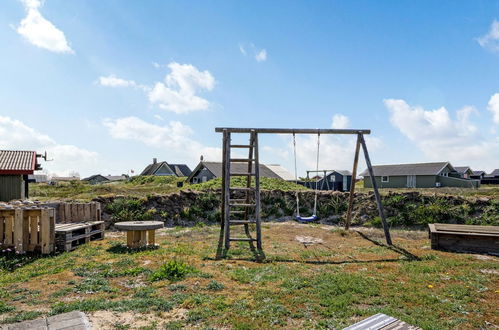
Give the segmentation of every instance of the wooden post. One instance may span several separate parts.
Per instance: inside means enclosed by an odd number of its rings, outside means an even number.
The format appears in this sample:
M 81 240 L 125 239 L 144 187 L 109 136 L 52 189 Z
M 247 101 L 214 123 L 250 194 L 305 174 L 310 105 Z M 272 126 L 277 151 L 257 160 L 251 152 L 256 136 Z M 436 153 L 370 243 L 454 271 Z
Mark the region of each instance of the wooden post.
M 5 221 L 5 225 L 4 229 L 5 231 L 5 235 L 4 244 L 7 245 L 13 245 L 13 229 L 14 219 L 15 209 L 14 211 L 10 211 L 6 216 Z
M 133 247 L 134 243 L 134 231 L 129 230 L 129 231 L 125 232 L 127 233 L 127 246 L 129 247 Z
M 25 253 L 24 237 L 24 233 L 23 229 L 24 229 L 23 223 L 24 223 L 23 213 L 24 213 L 22 209 L 15 209 L 14 218 L 14 244 L 16 251 L 16 253 Z
M 0 245 L 1 247 L 4 243 L 5 221 L 5 212 L 1 210 L 0 211 Z
M 367 165 L 372 184 L 379 213 L 382 222 L 385 235 L 386 241 L 388 245 L 392 245 L 392 242 L 387 222 L 385 216 L 380 195 L 378 189 L 376 181 L 372 167 L 370 159 L 363 135 L 359 134 L 360 139 L 364 153 L 366 164 Z
M 41 211 L 40 218 L 40 222 L 41 240 L 40 238 L 41 248 L 42 254 L 47 254 L 52 252 L 50 248 L 51 236 L 51 230 L 50 219 L 49 210 L 47 209 L 42 209 Z
M 347 218 L 345 224 L 345 229 L 348 230 L 350 226 L 352 214 L 354 197 L 357 172 L 358 161 L 359 157 L 360 141 L 360 134 L 358 134 L 357 137 L 356 147 L 355 151 L 351 183 L 349 197 L 349 202 L 347 214 Z
M 222 181 L 223 183 L 223 192 L 224 214 L 224 234 L 225 248 L 227 251 L 230 247 L 230 227 L 229 223 L 230 217 L 230 209 L 229 205 L 230 193 L 230 159 L 230 152 L 231 134 L 224 130 L 224 136 L 225 152 L 223 156 L 224 177 Z
M 153 229 L 148 231 L 148 245 L 155 245 L 155 230 Z
M 35 247 L 33 246 L 39 245 L 39 230 L 38 226 L 39 220 L 39 216 L 37 215 L 30 214 L 29 218 L 30 228 L 30 240 L 29 245 Z
M 257 248 L 261 254 L 262 253 L 261 230 L 261 226 L 260 209 L 261 205 L 260 196 L 260 188 L 259 157 L 258 140 L 258 136 L 256 132 L 252 130 L 252 134 L 254 135 L 254 151 L 253 151 L 255 162 L 255 202 L 256 234 L 257 244 Z

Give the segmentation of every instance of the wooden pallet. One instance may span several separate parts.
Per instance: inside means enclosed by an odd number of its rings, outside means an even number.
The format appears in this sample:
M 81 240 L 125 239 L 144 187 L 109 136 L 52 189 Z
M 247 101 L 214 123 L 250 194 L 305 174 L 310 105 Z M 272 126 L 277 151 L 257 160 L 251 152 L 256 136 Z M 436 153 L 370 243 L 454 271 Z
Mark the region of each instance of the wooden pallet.
M 366 319 L 348 327 L 347 327 L 342 330 L 422 330 L 419 327 L 413 326 L 395 318 L 381 313 L 378 313 Z
M 55 229 L 55 237 L 56 249 L 59 251 L 69 251 L 73 250 L 80 245 L 87 243 L 94 240 L 99 240 L 104 238 L 104 231 L 105 227 L 103 221 L 93 221 L 91 222 L 60 224 L 56 224 Z
M 499 226 L 458 225 L 454 224 L 444 224 L 437 223 L 433 224 L 429 224 L 429 236 L 431 240 L 431 245 L 432 249 L 459 252 L 482 253 L 495 255 L 499 255 Z
M 52 253 L 55 247 L 54 243 L 55 215 L 54 209 L 50 208 L 41 208 L 36 206 L 28 207 L 6 207 L 4 206 L 0 208 L 0 247 L 3 249 L 11 248 L 15 249 L 17 253 L 23 254 L 29 251 L 38 251 L 44 254 Z

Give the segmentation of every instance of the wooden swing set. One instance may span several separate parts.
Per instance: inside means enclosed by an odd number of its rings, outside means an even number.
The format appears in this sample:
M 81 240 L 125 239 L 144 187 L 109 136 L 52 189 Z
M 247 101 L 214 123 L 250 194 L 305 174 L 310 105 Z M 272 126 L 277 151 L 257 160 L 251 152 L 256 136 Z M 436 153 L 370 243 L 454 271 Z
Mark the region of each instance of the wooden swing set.
M 349 202 L 345 227 L 348 231 L 351 222 L 358 162 L 360 149 L 362 147 L 366 163 L 371 180 L 379 215 L 381 219 L 387 244 L 392 246 L 392 241 L 387 223 L 369 155 L 363 134 L 370 134 L 371 130 L 363 129 L 297 129 L 275 128 L 239 128 L 217 127 L 215 131 L 223 134 L 222 186 L 221 226 L 216 259 L 222 258 L 226 256 L 232 242 L 242 241 L 248 242 L 251 249 L 261 261 L 265 256 L 262 246 L 261 219 L 260 214 L 261 207 L 260 190 L 260 170 L 258 140 L 258 134 L 292 134 L 295 154 L 295 176 L 297 181 L 296 158 L 296 144 L 295 135 L 300 134 L 316 134 L 318 138 L 317 149 L 317 167 L 319 162 L 320 135 L 327 134 L 356 135 L 357 139 L 352 172 L 352 182 L 350 186 Z M 300 217 L 298 191 L 296 196 L 297 200 L 297 220 L 312 221 L 317 219 L 316 213 L 317 205 L 317 189 L 315 189 L 314 214 L 310 217 Z M 249 134 L 249 144 L 232 144 L 232 134 Z M 246 237 L 231 237 L 231 226 L 243 225 Z M 231 177 L 246 177 L 246 187 L 231 187 Z M 232 158 L 231 153 L 232 149 L 248 149 L 248 158 Z M 247 164 L 247 172 L 236 172 L 231 169 L 231 165 L 237 163 Z M 250 225 L 254 225 L 255 232 L 253 237 Z M 251 183 L 254 177 L 254 184 Z M 256 242 L 256 249 L 253 243 Z

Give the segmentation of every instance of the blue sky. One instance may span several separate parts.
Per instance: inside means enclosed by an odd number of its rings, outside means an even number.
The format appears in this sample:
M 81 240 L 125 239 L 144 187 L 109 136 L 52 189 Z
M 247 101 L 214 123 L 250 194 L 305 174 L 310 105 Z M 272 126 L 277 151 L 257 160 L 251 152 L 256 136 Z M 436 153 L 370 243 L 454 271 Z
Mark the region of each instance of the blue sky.
M 4 0 L 0 5 L 0 147 L 7 149 L 34 149 L 40 152 L 47 150 L 53 161 L 43 164 L 49 172 L 63 175 L 75 170 L 83 176 L 94 174 L 122 174 L 132 169 L 139 172 L 153 157 L 173 163 L 187 162 L 193 168 L 202 153 L 206 159 L 219 159 L 220 136 L 214 132 L 214 126 L 324 128 L 337 127 L 370 128 L 373 133 L 368 140 L 373 164 L 450 160 L 453 165 L 470 165 L 476 169 L 491 170 L 499 166 L 499 2 L 489 1 L 255 1 L 122 1 Z M 349 137 L 322 137 L 321 168 L 351 168 L 354 140 Z M 261 157 L 264 162 L 282 164 L 292 170 L 291 136 L 263 136 Z M 298 138 L 299 169 L 314 168 L 316 136 Z

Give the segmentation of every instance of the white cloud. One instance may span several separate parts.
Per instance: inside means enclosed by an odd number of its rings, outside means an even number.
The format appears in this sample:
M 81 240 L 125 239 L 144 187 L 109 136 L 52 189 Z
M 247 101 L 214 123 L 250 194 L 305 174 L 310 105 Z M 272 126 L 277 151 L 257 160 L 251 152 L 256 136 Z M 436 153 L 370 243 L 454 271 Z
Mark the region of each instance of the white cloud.
M 221 160 L 221 149 L 205 146 L 191 138 L 193 132 L 191 128 L 177 121 L 170 121 L 167 125 L 163 126 L 152 124 L 135 117 L 126 117 L 117 119 L 106 119 L 103 123 L 108 129 L 111 136 L 116 139 L 131 140 L 139 141 L 150 147 L 159 148 L 164 150 L 164 154 L 175 159 L 194 162 L 199 160 L 200 155 L 203 155 L 205 160 Z
M 469 165 L 481 170 L 499 161 L 499 141 L 497 137 L 491 139 L 484 138 L 470 119 L 471 115 L 478 111 L 472 107 L 465 107 L 457 112 L 455 120 L 451 118 L 447 109 L 443 107 L 433 110 L 426 110 L 418 106 L 411 106 L 403 100 L 387 99 L 383 102 L 390 112 L 390 121 L 396 128 L 419 148 L 431 161 L 450 161 L 455 165 Z
M 484 48 L 491 49 L 489 50 L 495 51 L 499 51 L 499 21 L 494 20 L 492 24 L 491 25 L 489 32 L 485 35 L 481 37 L 477 38 L 478 43 Z
M 488 103 L 488 110 L 492 112 L 493 116 L 493 121 L 497 124 L 499 124 L 499 93 L 495 93 L 490 99 Z
M 90 170 L 95 166 L 98 156 L 96 152 L 91 151 L 77 147 L 73 145 L 61 144 L 58 143 L 48 136 L 37 131 L 18 120 L 13 119 L 9 117 L 0 116 L 0 144 L 4 149 L 27 150 L 32 150 L 41 153 L 47 150 L 48 158 L 54 160 L 49 162 L 42 162 L 42 167 L 50 172 L 59 175 L 68 175 L 68 173 L 73 171 Z
M 250 55 L 251 56 L 258 62 L 263 62 L 267 60 L 267 50 L 262 48 L 263 49 L 259 49 L 252 43 L 245 45 L 241 43 L 239 45 L 239 51 L 240 51 L 242 55 L 246 56 Z
M 143 90 L 146 94 L 151 104 L 157 105 L 161 109 L 181 114 L 197 111 L 209 109 L 212 103 L 196 94 L 202 91 L 211 91 L 215 86 L 215 79 L 209 71 L 200 71 L 192 65 L 188 64 L 181 64 L 174 62 L 168 64 L 170 72 L 165 78 L 163 82 L 156 82 L 153 87 L 138 84 L 132 80 L 126 80 L 112 75 L 105 77 L 103 76 L 99 77 L 99 85 L 111 87 L 135 87 Z
M 98 81 L 100 85 L 110 87 L 125 87 L 136 86 L 137 84 L 132 80 L 127 80 L 120 78 L 119 78 L 114 75 L 110 75 L 106 77 L 105 76 L 101 76 Z
M 21 0 L 28 15 L 20 22 L 19 26 L 16 31 L 28 41 L 34 45 L 54 52 L 63 53 L 74 53 L 67 41 L 64 32 L 60 30 L 51 22 L 43 17 L 39 10 L 42 4 L 40 0 Z
M 265 49 L 261 49 L 255 56 L 255 58 L 257 62 L 261 62 L 266 61 L 267 57 L 267 51 Z
M 347 116 L 340 114 L 335 114 L 332 119 L 332 128 L 335 129 L 343 129 L 348 128 L 349 124 L 349 119 Z

